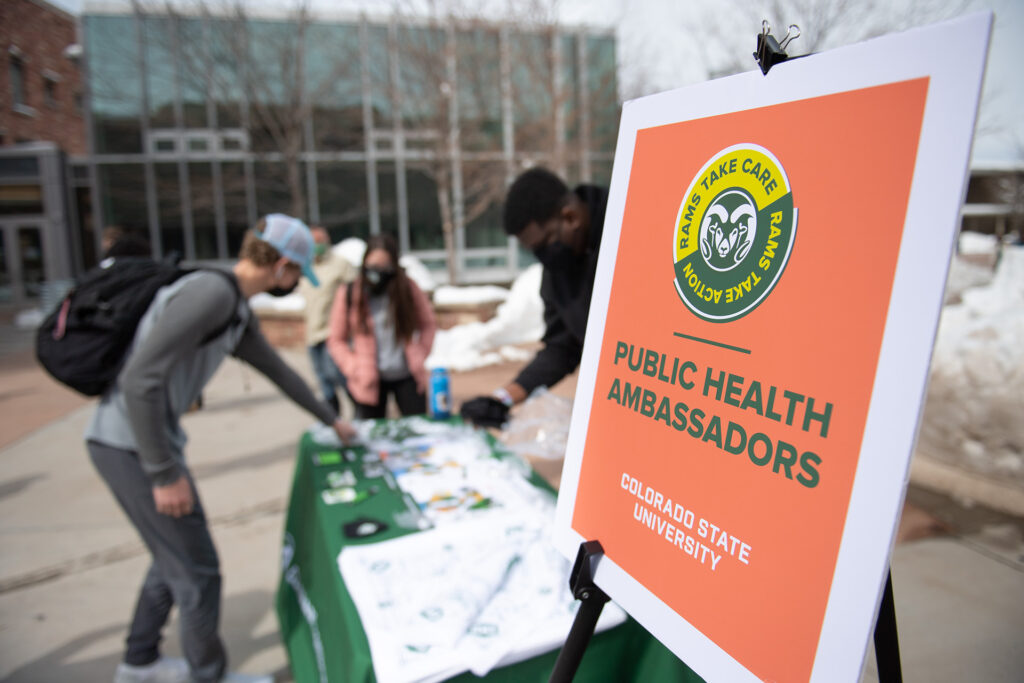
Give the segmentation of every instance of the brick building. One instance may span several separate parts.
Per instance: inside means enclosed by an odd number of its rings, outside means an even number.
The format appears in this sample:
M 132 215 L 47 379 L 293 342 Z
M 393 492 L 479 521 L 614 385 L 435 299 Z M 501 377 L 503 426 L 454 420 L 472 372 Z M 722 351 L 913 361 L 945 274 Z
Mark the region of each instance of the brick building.
M 0 145 L 6 146 L 23 142 L 48 141 L 55 143 L 67 154 L 78 155 L 87 153 L 82 104 L 82 82 L 79 64 L 80 47 L 78 43 L 75 17 L 41 0 L 1 0 L 0 5 L 0 47 L 3 64 L 0 68 Z

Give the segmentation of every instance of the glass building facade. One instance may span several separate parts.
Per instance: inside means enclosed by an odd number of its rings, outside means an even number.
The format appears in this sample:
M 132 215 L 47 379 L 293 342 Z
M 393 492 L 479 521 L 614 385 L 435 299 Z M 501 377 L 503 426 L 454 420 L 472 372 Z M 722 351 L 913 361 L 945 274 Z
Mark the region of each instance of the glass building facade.
M 615 75 L 617 46 L 611 32 L 487 23 L 437 24 L 424 20 L 321 17 L 245 17 L 148 13 L 127 2 L 123 11 L 86 12 L 81 27 L 87 63 L 89 155 L 73 159 L 85 264 L 95 261 L 101 236 L 95 226 L 118 225 L 147 237 L 157 257 L 177 252 L 190 262 L 234 259 L 244 231 L 262 215 L 280 210 L 328 228 L 334 241 L 389 231 L 397 236 L 403 252 L 415 254 L 443 282 L 453 270 L 457 283 L 508 282 L 533 259 L 506 236 L 501 224 L 501 201 L 508 184 L 523 168 L 542 163 L 570 182 L 609 182 L 619 113 Z

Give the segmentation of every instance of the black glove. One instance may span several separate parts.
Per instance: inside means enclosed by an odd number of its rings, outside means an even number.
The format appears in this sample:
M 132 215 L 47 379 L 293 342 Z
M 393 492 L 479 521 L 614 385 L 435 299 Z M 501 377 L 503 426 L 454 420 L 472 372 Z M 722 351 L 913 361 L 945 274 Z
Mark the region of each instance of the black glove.
M 478 426 L 491 427 L 500 427 L 508 420 L 509 407 L 499 400 L 490 396 L 479 396 L 463 403 L 460 409 L 460 414 L 463 419 L 469 421 Z

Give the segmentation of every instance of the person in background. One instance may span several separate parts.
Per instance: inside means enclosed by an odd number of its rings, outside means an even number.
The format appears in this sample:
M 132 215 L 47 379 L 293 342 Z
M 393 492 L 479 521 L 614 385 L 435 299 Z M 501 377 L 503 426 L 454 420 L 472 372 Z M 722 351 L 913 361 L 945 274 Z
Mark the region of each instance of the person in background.
M 524 400 L 537 387 L 554 385 L 577 368 L 581 359 L 608 194 L 606 188 L 590 185 L 581 185 L 572 190 L 556 175 L 543 168 L 534 168 L 524 172 L 514 181 L 507 194 L 504 210 L 504 226 L 507 233 L 516 237 L 522 247 L 532 251 L 543 267 L 540 293 L 544 304 L 545 332 L 542 339 L 543 347 L 515 379 L 494 391 L 491 396 L 480 396 L 465 402 L 460 411 L 462 417 L 478 425 L 499 427 L 507 421 L 509 409 Z
M 340 409 L 338 389 L 345 389 L 345 379 L 328 352 L 326 343 L 331 309 L 336 294 L 343 286 L 355 280 L 359 270 L 342 256 L 332 252 L 330 238 L 326 229 L 317 226 L 311 228 L 314 244 L 313 271 L 320 283 L 317 288 L 307 278 L 301 281 L 298 290 L 305 300 L 305 326 L 306 342 L 314 373 L 318 381 L 323 398 L 337 413 Z
M 390 235 L 378 235 L 369 238 L 358 278 L 337 294 L 331 313 L 327 349 L 345 377 L 359 419 L 380 418 L 385 416 L 388 395 L 393 394 L 402 415 L 426 413 L 426 393 L 428 378 L 425 361 L 431 350 L 436 328 L 432 307 L 427 297 L 398 264 L 398 250 L 395 240 Z
M 86 433 L 87 447 L 94 465 L 150 551 L 151 563 L 140 590 L 123 661 L 116 670 L 115 683 L 142 683 L 147 681 L 208 683 L 247 679 L 236 673 L 225 678 L 228 658 L 218 632 L 221 601 L 221 578 L 219 561 L 197 488 L 184 457 L 186 438 L 180 419 L 228 354 L 247 362 L 278 386 L 292 401 L 332 428 L 344 442 L 356 433 L 331 407 L 318 401 L 304 381 L 275 353 L 261 333 L 246 299 L 260 292 L 289 293 L 303 274 L 312 281 L 313 240 L 304 222 L 281 214 L 265 216 L 245 237 L 232 272 L 195 271 L 160 289 L 139 323 L 123 369 L 114 384 L 101 398 Z M 159 646 L 162 630 L 175 603 L 179 611 L 181 646 L 186 659 L 161 658 Z
M 102 258 L 135 256 L 144 257 L 151 257 L 152 251 L 149 242 L 134 232 L 127 231 L 119 226 L 109 226 L 102 232 L 101 241 Z

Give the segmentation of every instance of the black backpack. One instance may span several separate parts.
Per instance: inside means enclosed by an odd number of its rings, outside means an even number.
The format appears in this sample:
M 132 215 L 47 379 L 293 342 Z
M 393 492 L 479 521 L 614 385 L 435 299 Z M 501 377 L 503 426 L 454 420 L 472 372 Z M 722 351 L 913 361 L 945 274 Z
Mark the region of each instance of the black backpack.
M 118 257 L 104 260 L 100 265 L 86 272 L 38 329 L 36 337 L 36 356 L 42 366 L 58 381 L 87 396 L 100 396 L 116 379 L 126 359 L 127 351 L 133 340 L 137 326 L 160 288 L 195 270 L 184 268 L 171 261 L 159 261 L 144 257 Z M 237 319 L 233 316 L 225 325 L 203 338 L 204 345 L 221 334 Z M 237 299 L 241 297 L 236 281 L 227 272 L 210 269 L 225 277 L 232 285 Z

